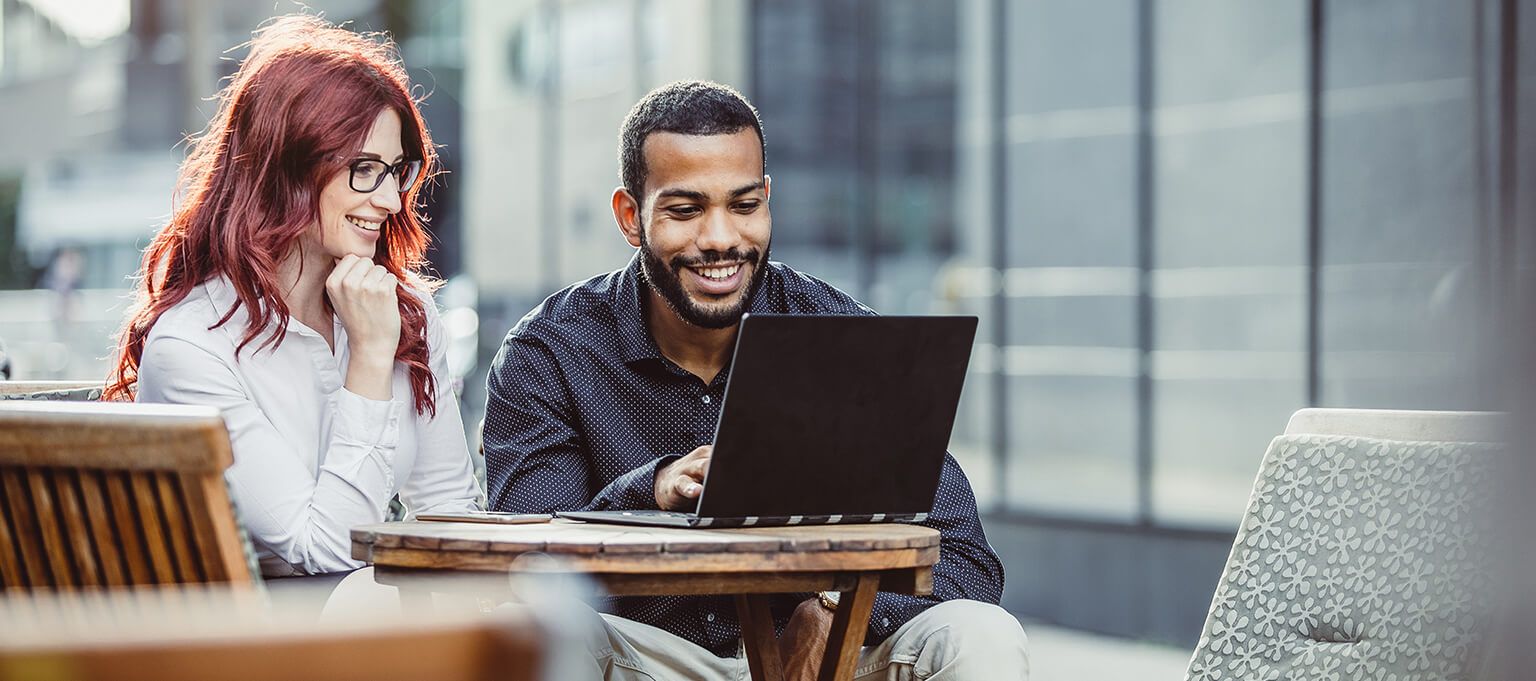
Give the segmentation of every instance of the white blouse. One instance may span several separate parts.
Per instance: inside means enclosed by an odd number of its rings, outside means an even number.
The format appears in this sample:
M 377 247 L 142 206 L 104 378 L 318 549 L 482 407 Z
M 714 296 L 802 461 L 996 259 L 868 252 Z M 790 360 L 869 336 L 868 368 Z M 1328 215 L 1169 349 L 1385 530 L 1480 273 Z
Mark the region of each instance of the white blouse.
M 235 464 L 225 473 L 242 522 L 255 546 L 264 576 L 336 572 L 363 565 L 351 557 L 350 528 L 384 520 L 390 498 L 398 493 L 411 514 L 483 508 L 483 494 L 475 479 L 457 403 L 446 367 L 444 332 L 434 304 L 425 294 L 430 368 L 436 378 L 436 418 L 415 413 L 408 371 L 396 364 L 391 400 L 370 400 L 345 390 L 344 381 L 349 359 L 345 331 L 338 318 L 334 325 L 335 354 L 320 334 L 291 318 L 279 345 L 257 349 L 272 333 L 266 329 L 236 357 L 236 350 L 246 333 L 247 315 L 243 307 L 224 325 L 210 329 L 238 301 L 228 280 L 214 279 L 200 286 L 159 318 L 147 337 L 139 371 L 137 401 L 207 405 L 221 407 L 231 438 Z

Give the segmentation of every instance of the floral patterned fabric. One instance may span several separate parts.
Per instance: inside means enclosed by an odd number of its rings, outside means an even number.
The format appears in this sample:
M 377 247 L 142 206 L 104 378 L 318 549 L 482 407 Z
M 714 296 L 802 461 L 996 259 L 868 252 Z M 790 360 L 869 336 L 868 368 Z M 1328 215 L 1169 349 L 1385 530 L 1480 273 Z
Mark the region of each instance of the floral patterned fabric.
M 0 400 L 37 400 L 60 401 L 95 401 L 100 400 L 104 388 L 99 387 L 90 387 L 20 393 L 0 394 Z
M 1501 447 L 1489 444 L 1396 441 L 1320 435 L 1286 435 L 1274 440 L 1266 455 L 1187 675 L 1187 679 L 1406 681 L 1472 678 L 1478 652 L 1475 639 L 1484 576 L 1479 569 L 1480 503 L 1488 486 L 1492 455 Z

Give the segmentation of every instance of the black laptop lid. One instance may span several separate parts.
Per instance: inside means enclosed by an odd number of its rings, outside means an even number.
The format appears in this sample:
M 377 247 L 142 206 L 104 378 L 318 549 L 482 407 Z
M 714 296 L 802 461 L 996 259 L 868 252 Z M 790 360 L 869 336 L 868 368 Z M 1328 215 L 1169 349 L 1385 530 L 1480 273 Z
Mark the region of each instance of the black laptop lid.
M 743 317 L 715 441 L 715 447 L 698 514 L 705 517 L 890 514 L 930 513 L 967 368 L 977 323 L 976 317 L 749 315 Z

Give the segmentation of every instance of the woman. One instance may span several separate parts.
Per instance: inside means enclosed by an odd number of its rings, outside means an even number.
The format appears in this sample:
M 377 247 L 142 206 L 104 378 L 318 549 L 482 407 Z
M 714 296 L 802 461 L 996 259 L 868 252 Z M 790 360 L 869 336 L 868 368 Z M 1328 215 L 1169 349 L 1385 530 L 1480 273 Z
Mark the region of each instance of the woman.
M 107 398 L 217 406 L 224 411 L 236 461 L 227 474 L 240 517 L 256 547 L 263 574 L 271 576 L 343 572 L 362 565 L 350 556 L 350 527 L 384 520 L 391 497 L 397 493 L 411 512 L 471 510 L 482 505 L 444 359 L 444 333 L 429 294 L 438 284 L 420 273 L 427 241 L 417 197 L 434 168 L 434 149 L 394 49 L 307 15 L 280 18 L 257 32 L 249 54 L 220 96 L 218 111 L 181 168 L 177 208 L 145 252 L 139 303 L 124 324 Z

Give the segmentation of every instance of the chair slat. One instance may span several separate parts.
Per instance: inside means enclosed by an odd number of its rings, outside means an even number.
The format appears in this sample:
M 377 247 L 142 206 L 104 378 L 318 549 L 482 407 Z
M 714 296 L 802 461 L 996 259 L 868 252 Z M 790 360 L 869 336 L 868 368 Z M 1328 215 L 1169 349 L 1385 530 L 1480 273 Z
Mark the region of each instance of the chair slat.
M 123 553 L 119 548 L 119 539 L 112 520 L 114 516 L 109 511 L 108 493 L 104 479 L 105 474 L 100 471 L 83 470 L 77 475 L 86 519 L 89 525 L 91 539 L 100 560 L 101 570 L 101 583 L 111 587 L 128 585 L 128 579 L 124 569 Z
M 198 473 L 181 474 L 181 488 L 187 502 L 188 513 L 199 548 L 205 575 L 209 581 L 218 582 L 228 581 L 241 582 L 252 579 L 246 558 L 244 546 L 240 539 L 235 525 L 231 506 L 221 477 Z
M 0 585 L 8 589 L 17 588 L 24 588 L 28 586 L 24 569 L 17 553 L 17 541 L 11 527 L 14 516 L 10 511 L 9 492 L 0 484 L 0 521 Z
M 33 508 L 44 552 L 42 558 L 47 565 L 55 586 L 61 589 L 70 589 L 76 585 L 69 556 L 60 526 L 58 512 L 53 493 L 52 482 L 46 469 L 32 468 L 27 471 L 27 481 L 32 497 Z
M 166 531 L 164 527 L 155 490 L 154 474 L 150 472 L 137 471 L 129 474 L 130 488 L 135 501 L 139 518 L 144 534 L 145 543 L 157 580 L 161 583 L 174 583 L 178 581 L 172 561 Z
M 192 583 L 205 581 L 193 553 L 195 544 L 190 542 L 191 532 L 184 509 L 184 503 L 179 491 L 179 480 L 173 473 L 163 472 L 155 475 L 155 483 L 158 494 L 159 504 L 165 523 L 173 560 L 178 576 L 178 582 L 187 582 Z
M 43 549 L 31 502 L 23 478 L 23 470 L 16 468 L 7 468 L 0 471 L 9 504 L 9 512 L 14 522 L 13 528 L 17 549 L 25 569 L 28 586 L 35 588 L 51 588 L 53 584 L 43 559 Z
M 103 582 L 98 555 L 85 521 L 85 512 L 80 498 L 79 471 L 64 469 L 55 469 L 52 474 L 59 513 L 63 523 L 64 533 L 72 547 L 71 554 L 80 585 L 85 586 L 102 586 Z
M 156 584 L 155 574 L 151 568 L 139 515 L 128 490 L 128 472 L 115 472 L 106 474 L 106 482 L 112 515 L 119 530 L 123 560 L 127 568 L 129 584 Z

